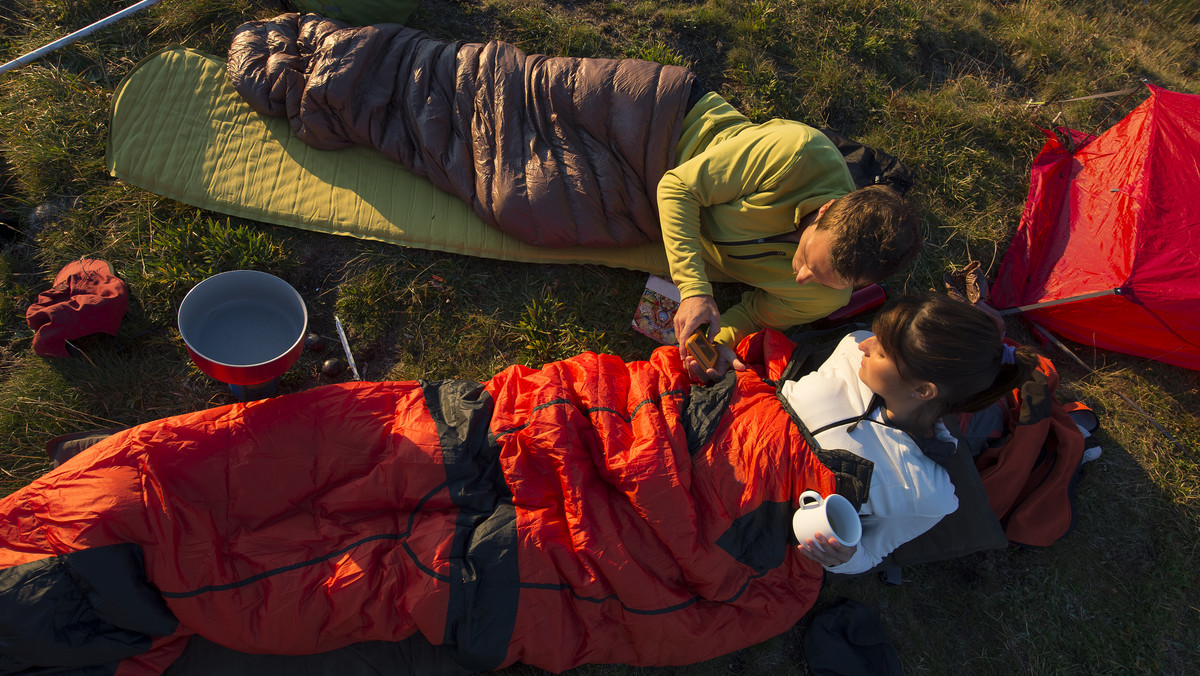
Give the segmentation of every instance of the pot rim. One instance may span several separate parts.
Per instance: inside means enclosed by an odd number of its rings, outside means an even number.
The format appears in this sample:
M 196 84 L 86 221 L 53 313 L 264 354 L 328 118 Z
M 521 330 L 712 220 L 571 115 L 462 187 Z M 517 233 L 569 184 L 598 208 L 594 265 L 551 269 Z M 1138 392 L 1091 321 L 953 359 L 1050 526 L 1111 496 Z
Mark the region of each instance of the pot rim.
M 268 365 L 287 358 L 296 348 L 298 344 L 302 344 L 307 333 L 308 319 L 307 307 L 301 295 L 292 285 L 276 275 L 256 270 L 231 270 L 213 275 L 199 282 L 191 288 L 180 303 L 176 316 L 176 326 L 183 341 L 189 352 L 194 355 L 193 362 L 196 356 L 209 363 L 232 369 L 251 369 Z M 179 319 L 188 300 L 196 290 L 209 281 L 221 277 L 238 274 L 268 278 L 284 285 L 294 296 L 299 305 L 301 312 L 301 327 L 297 339 L 278 355 L 267 360 L 251 364 L 236 364 L 220 361 L 207 356 L 193 346 L 180 326 Z

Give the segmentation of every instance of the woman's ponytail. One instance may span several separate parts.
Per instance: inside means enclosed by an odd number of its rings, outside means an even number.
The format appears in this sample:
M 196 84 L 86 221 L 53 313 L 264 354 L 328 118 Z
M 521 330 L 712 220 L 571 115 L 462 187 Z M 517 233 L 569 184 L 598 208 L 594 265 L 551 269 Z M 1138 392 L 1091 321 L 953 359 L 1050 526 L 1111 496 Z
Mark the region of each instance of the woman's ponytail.
M 1012 362 L 1002 361 L 990 386 L 956 404 L 942 413 L 959 413 L 976 412 L 989 406 L 1026 382 L 1037 368 L 1039 361 L 1035 352 L 1025 347 L 1016 347 L 1006 343 L 1002 348 L 1013 348 Z
M 1038 363 L 1037 354 L 1027 348 L 1010 348 L 1001 339 L 1001 326 L 992 316 L 964 302 L 946 296 L 932 295 L 904 297 L 875 320 L 873 329 L 885 353 L 895 360 L 902 377 L 913 382 L 932 382 L 939 393 L 919 415 L 921 431 L 927 431 L 937 419 L 948 413 L 973 412 L 985 408 L 1019 386 L 1031 376 Z

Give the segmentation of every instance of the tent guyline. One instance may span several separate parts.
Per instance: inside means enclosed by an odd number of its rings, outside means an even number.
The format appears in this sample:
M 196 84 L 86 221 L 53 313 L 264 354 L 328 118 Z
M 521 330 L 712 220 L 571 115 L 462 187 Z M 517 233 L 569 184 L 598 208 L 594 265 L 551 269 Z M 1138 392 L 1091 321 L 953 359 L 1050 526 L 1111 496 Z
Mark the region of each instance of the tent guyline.
M 1049 105 L 1057 105 L 1067 103 L 1133 94 L 1139 91 L 1143 88 L 1139 86 L 1120 90 L 1086 96 L 1054 101 L 1034 101 L 1031 97 L 1025 104 L 1027 108 L 1040 108 Z M 1146 84 L 1147 80 L 1143 79 L 1141 83 Z
M 1170 441 L 1181 451 L 1198 458 L 1195 450 L 1187 448 L 1150 414 L 1122 391 L 1110 386 L 1111 391 L 1127 403 Z M 1063 352 L 1070 357 L 1090 375 L 1095 375 L 1096 371 L 1092 368 L 1049 331 L 1035 322 L 1029 321 L 1033 328 L 1041 335 Z
M 1133 95 L 1142 90 L 1141 86 L 1086 96 L 1052 101 L 1035 101 L 1031 98 L 1026 102 L 1025 106 L 1036 111 L 1043 107 L 1053 105 L 1058 107 L 1057 112 L 1049 124 L 1053 134 L 1057 136 L 1059 142 L 1073 154 L 1078 151 L 1081 147 L 1100 134 L 1101 130 L 1106 126 L 1116 110 L 1124 109 L 1128 101 Z M 1060 119 L 1064 119 L 1065 109 L 1062 104 L 1098 99 L 1115 97 L 1124 96 L 1121 102 L 1113 107 L 1105 117 L 1095 127 L 1095 131 L 1088 134 L 1081 134 L 1071 131 L 1069 127 L 1057 126 Z M 1141 79 L 1142 85 L 1148 85 L 1149 81 L 1145 78 Z M 1064 125 L 1069 123 L 1064 121 Z

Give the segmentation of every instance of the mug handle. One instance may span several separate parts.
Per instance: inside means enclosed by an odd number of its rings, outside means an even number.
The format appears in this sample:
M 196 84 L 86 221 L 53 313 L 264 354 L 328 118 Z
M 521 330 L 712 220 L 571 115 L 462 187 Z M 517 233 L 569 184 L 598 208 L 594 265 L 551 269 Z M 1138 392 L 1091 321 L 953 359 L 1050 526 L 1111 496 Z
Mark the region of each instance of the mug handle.
M 799 498 L 800 505 L 799 509 L 806 509 L 818 507 L 823 503 L 824 499 L 819 492 L 810 489 L 802 492 Z

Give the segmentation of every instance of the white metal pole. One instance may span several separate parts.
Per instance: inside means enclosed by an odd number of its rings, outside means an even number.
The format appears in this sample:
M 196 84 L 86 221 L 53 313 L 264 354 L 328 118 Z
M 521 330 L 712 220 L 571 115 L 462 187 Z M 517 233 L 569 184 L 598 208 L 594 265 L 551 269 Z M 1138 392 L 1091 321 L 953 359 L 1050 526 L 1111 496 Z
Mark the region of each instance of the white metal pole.
M 124 18 L 145 8 L 160 2 L 162 0 L 142 0 L 136 4 L 89 25 L 51 43 L 0 66 L 0 74 L 29 63 L 43 56 Z
M 1120 288 L 1112 289 L 1088 293 L 1065 298 L 1031 304 L 1018 307 L 1000 310 L 1000 315 L 1007 315 L 1025 311 L 1083 300 L 1112 295 L 1119 295 L 1121 292 Z

